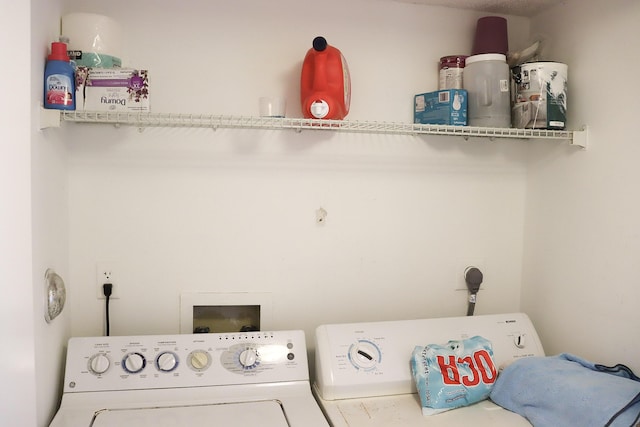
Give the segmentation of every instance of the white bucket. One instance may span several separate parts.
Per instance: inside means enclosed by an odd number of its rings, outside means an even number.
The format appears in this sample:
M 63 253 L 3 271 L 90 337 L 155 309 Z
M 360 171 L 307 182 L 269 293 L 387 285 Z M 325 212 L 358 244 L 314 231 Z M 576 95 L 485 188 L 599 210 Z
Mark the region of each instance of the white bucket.
M 512 76 L 513 88 L 512 123 L 513 127 L 520 128 L 564 130 L 566 125 L 567 97 L 567 82 L 568 66 L 562 63 L 552 62 L 534 62 L 522 64 L 512 68 Z

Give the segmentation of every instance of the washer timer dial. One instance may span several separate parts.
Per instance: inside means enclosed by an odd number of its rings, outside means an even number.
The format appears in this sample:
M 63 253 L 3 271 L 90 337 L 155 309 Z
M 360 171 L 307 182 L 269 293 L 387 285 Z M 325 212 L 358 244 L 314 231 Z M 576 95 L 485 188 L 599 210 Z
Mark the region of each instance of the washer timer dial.
M 222 353 L 220 357 L 220 362 L 225 369 L 237 374 L 246 374 L 250 372 L 260 372 L 262 369 L 262 365 L 261 346 L 251 343 L 239 343 L 231 346 Z
M 367 371 L 375 369 L 377 365 L 381 362 L 382 354 L 378 345 L 370 340 L 364 339 L 360 339 L 350 347 L 348 354 L 349 359 L 355 368 Z
M 104 373 L 109 369 L 110 365 L 110 361 L 107 355 L 102 353 L 98 353 L 94 355 L 89 359 L 88 367 L 89 371 L 95 375 L 100 375 Z
M 245 369 L 252 369 L 256 367 L 259 363 L 259 359 L 257 351 L 255 348 L 250 347 L 245 349 L 246 350 L 241 351 L 238 357 L 240 365 Z

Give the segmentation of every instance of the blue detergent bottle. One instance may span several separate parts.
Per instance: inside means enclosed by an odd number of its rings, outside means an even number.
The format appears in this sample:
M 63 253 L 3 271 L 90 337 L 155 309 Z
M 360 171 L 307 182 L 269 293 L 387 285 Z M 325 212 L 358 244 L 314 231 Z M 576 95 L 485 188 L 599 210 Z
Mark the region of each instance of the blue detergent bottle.
M 44 107 L 49 109 L 72 110 L 76 110 L 75 93 L 75 82 L 74 71 L 67 53 L 67 47 L 65 43 L 59 42 L 53 42 L 51 45 L 51 52 L 48 56 L 45 69 L 44 84 Z

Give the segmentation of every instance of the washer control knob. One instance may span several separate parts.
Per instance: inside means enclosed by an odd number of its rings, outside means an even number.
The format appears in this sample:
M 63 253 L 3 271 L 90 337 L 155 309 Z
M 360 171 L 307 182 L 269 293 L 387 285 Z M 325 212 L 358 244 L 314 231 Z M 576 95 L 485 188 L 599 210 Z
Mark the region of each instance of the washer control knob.
M 204 350 L 196 350 L 189 354 L 188 360 L 189 366 L 193 369 L 197 371 L 201 371 L 206 369 L 210 366 L 211 362 L 211 358 L 208 352 Z
M 139 373 L 145 368 L 146 364 L 146 359 L 142 354 L 138 353 L 129 353 L 124 357 L 123 362 L 123 367 L 126 372 L 133 374 Z
M 172 352 L 164 352 L 160 353 L 156 359 L 156 365 L 158 369 L 162 372 L 171 372 L 177 367 L 178 363 L 177 355 Z
M 90 372 L 96 375 L 100 375 L 104 373 L 109 369 L 110 365 L 110 360 L 105 354 L 99 353 L 92 356 L 89 360 L 88 367 Z
M 253 348 L 247 348 L 240 353 L 239 357 L 239 361 L 243 368 L 250 369 L 258 365 L 258 356 L 257 351 Z
M 524 348 L 526 344 L 526 340 L 525 339 L 526 335 L 524 334 L 519 333 L 514 336 L 514 343 L 517 348 Z

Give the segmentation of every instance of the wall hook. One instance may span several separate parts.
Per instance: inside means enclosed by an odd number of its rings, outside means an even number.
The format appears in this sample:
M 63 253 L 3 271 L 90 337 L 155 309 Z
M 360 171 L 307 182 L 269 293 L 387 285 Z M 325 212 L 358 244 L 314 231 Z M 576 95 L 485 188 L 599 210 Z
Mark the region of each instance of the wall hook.
M 323 224 L 326 220 L 327 214 L 328 214 L 326 210 L 324 208 L 320 207 L 320 208 L 316 210 L 316 223 L 321 224 Z

